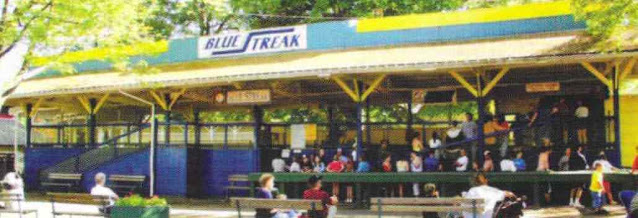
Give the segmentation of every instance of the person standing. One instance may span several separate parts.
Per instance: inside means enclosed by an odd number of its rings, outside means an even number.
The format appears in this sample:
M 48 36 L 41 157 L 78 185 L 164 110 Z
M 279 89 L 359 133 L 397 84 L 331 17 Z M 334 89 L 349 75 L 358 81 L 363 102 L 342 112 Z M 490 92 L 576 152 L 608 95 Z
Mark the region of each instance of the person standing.
M 570 171 L 583 171 L 589 169 L 589 165 L 586 157 L 584 153 L 584 147 L 580 144 L 576 149 L 575 154 L 570 156 L 569 167 Z M 582 195 L 584 186 L 586 189 L 586 185 L 582 183 L 577 183 L 570 191 L 570 196 L 573 196 L 573 199 L 570 199 L 570 202 L 573 202 L 572 206 L 577 207 L 584 207 L 580 202 Z
M 484 159 L 483 166 L 482 170 L 485 172 L 489 172 L 494 171 L 494 165 L 492 157 L 490 151 L 485 151 L 484 154 Z
M 432 150 L 434 150 L 435 156 L 437 159 L 440 158 L 441 151 L 440 151 L 439 147 L 441 147 L 442 143 L 438 133 L 436 132 L 432 132 L 432 137 L 428 142 L 429 148 Z
M 340 173 L 344 171 L 345 167 L 344 163 L 340 161 L 340 157 L 339 155 L 335 155 L 332 162 L 328 164 L 326 171 L 329 173 Z M 338 182 L 333 182 L 332 185 L 332 192 L 334 196 L 339 196 L 340 186 Z
M 457 172 L 463 172 L 467 171 L 467 167 L 469 163 L 469 160 L 467 156 L 466 151 L 465 149 L 461 149 L 460 152 L 460 157 L 458 158 L 457 159 L 454 165 Z
M 286 164 L 284 160 L 282 158 L 278 157 L 276 158 L 274 158 L 271 163 L 273 170 L 273 172 L 277 173 L 278 172 L 285 172 Z
M 417 153 L 421 153 L 423 151 L 424 147 L 423 143 L 421 139 L 421 135 L 417 132 L 412 133 L 414 134 L 411 143 L 412 147 L 412 151 Z
M 561 171 L 569 171 L 569 164 L 571 157 L 571 148 L 566 148 L 564 155 L 560 158 L 558 165 L 558 170 Z
M 606 214 L 606 210 L 602 209 L 603 198 L 604 186 L 604 182 L 603 167 L 601 163 L 595 163 L 594 166 L 594 171 L 591 178 L 589 189 L 591 194 L 592 202 L 592 207 L 596 214 Z
M 611 173 L 618 170 L 618 168 L 614 167 L 607 159 L 605 154 L 603 150 L 599 156 L 598 160 L 594 161 L 594 165 L 598 163 L 602 165 L 604 174 L 605 173 Z M 613 205 L 617 203 L 613 200 L 613 196 L 610 182 L 604 180 L 603 183 L 608 202 L 608 203 Z
M 589 109 L 585 106 L 584 105 L 582 101 L 578 101 L 577 103 L 577 107 L 574 113 L 574 115 L 576 118 L 576 123 L 575 121 L 577 132 L 578 140 L 579 144 L 586 144 L 588 143 L 588 139 L 587 130 L 588 125 Z
M 429 151 L 428 153 L 428 157 L 425 160 L 424 166 L 426 172 L 434 172 L 439 170 L 439 160 L 434 156 L 434 152 L 433 151 Z
M 322 176 L 312 175 L 308 180 L 308 184 L 309 188 L 303 192 L 303 199 L 312 200 L 321 200 L 323 206 L 323 210 L 317 211 L 311 211 L 310 217 L 332 218 L 336 216 L 336 207 L 338 200 L 336 196 L 331 196 L 326 192 L 322 190 Z
M 7 194 L 13 195 L 9 197 L 10 201 L 5 204 L 8 208 L 14 210 L 18 210 L 22 209 L 20 204 L 25 200 L 24 191 L 24 184 L 23 180 L 17 172 L 8 172 L 4 177 L 1 183 L 2 183 Z
M 382 167 L 383 172 L 388 173 L 393 172 L 393 168 L 391 160 L 391 156 L 390 154 L 386 154 L 383 160 Z M 384 186 L 385 190 L 385 195 L 390 197 L 394 197 L 394 187 L 392 184 L 388 183 L 387 182 Z
M 411 154 L 411 162 L 410 164 L 411 172 L 415 173 L 419 173 L 423 172 L 423 163 L 422 159 L 417 153 L 413 152 Z M 418 197 L 420 196 L 419 183 L 415 183 L 417 182 L 413 183 L 413 193 L 414 197 Z
M 638 146 L 636 146 L 636 153 L 635 157 L 633 161 L 631 172 L 632 174 L 636 174 L 638 171 Z
M 516 157 L 513 161 L 516 167 L 516 170 L 519 171 L 523 171 L 527 170 L 525 159 L 523 157 L 523 153 L 522 151 L 518 151 L 516 155 Z
M 478 127 L 476 123 L 473 119 L 473 114 L 468 112 L 465 115 L 465 120 L 461 125 L 462 128 L 462 132 L 466 139 L 476 139 L 477 135 L 477 131 Z M 477 158 L 477 142 L 473 141 L 470 145 L 472 161 L 476 162 Z

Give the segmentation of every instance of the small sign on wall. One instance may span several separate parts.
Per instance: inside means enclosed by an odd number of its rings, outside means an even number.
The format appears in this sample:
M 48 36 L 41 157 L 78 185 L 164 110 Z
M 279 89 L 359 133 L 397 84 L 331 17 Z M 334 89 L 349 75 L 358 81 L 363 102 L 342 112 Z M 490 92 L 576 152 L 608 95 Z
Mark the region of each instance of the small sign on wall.
M 560 83 L 558 82 L 544 82 L 542 83 L 527 83 L 526 86 L 526 92 L 530 93 L 539 92 L 552 92 L 559 91 L 560 89 Z
M 271 100 L 271 94 L 269 89 L 262 89 L 258 90 L 253 90 L 231 91 L 227 91 L 226 102 L 228 104 L 258 104 L 269 103 Z

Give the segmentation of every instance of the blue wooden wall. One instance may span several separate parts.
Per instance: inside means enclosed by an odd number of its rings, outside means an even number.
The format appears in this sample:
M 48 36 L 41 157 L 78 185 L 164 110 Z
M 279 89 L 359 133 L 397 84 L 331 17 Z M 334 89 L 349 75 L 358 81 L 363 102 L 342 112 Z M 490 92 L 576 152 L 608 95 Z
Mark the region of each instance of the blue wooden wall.
M 39 171 L 60 162 L 66 159 L 77 155 L 84 152 L 87 149 L 79 148 L 25 148 L 25 169 L 24 176 L 26 188 L 29 190 L 37 190 L 39 187 Z

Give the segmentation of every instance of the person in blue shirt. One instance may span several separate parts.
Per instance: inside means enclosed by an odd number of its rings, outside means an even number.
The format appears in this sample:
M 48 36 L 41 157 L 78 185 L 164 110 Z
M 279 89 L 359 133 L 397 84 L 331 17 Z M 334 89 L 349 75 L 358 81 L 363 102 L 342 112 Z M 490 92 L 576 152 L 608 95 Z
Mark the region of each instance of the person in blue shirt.
M 428 152 L 428 157 L 426 158 L 424 164 L 426 173 L 427 172 L 431 172 L 438 171 L 439 169 L 439 160 L 435 157 L 433 149 Z
M 526 164 L 524 159 L 523 158 L 523 152 L 521 151 L 519 151 L 516 156 L 516 157 L 513 161 L 516 168 L 516 171 L 525 171 L 526 169 Z
M 365 155 L 361 155 L 361 157 L 359 157 L 359 162 L 356 171 L 357 173 L 361 173 L 370 172 L 371 170 L 370 165 L 366 160 Z

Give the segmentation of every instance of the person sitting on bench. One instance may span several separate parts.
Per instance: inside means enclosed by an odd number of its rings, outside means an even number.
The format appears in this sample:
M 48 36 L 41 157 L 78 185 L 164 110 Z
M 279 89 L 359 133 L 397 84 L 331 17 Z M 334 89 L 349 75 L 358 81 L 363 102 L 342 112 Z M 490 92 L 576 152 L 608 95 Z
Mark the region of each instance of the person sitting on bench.
M 0 182 L 3 186 L 3 188 L 7 194 L 16 195 L 9 198 L 12 200 L 9 202 L 5 202 L 5 208 L 13 210 L 19 210 L 19 201 L 24 201 L 24 184 L 23 180 L 18 173 L 14 172 L 10 172 L 5 175 L 4 179 Z
M 110 210 L 113 206 L 115 202 L 115 200 L 119 200 L 119 196 L 109 188 L 105 186 L 106 176 L 104 173 L 100 172 L 95 175 L 95 185 L 91 190 L 90 194 L 94 196 L 104 196 L 109 197 L 109 205 L 103 208 L 100 208 L 100 212 L 107 214 L 110 214 Z
M 497 188 L 492 187 L 488 185 L 488 181 L 485 174 L 482 172 L 478 172 L 474 179 L 475 186 L 468 191 L 464 196 L 466 198 L 480 198 L 484 199 L 484 209 L 482 214 L 478 214 L 478 216 L 476 217 L 491 218 L 494 211 L 494 207 L 498 201 L 502 201 L 506 197 L 512 197 L 516 195 L 508 191 L 503 191 Z M 464 213 L 464 217 L 473 217 L 471 213 Z
M 260 187 L 257 192 L 256 197 L 266 199 L 273 199 L 274 182 L 275 178 L 272 174 L 266 173 L 259 178 Z M 286 211 L 274 208 L 259 208 L 261 209 L 256 209 L 256 213 L 255 217 L 260 218 L 292 218 L 296 217 L 296 213 L 293 211 L 291 214 L 290 211 Z M 283 197 L 285 201 L 285 197 Z
M 336 206 L 335 206 L 338 202 L 337 197 L 335 196 L 330 197 L 328 193 L 322 190 L 321 191 L 322 185 L 322 176 L 312 175 L 308 180 L 308 184 L 309 188 L 303 192 L 303 199 L 316 200 L 321 200 L 323 205 L 323 210 L 319 211 L 317 210 L 315 214 L 311 214 L 310 217 L 314 217 L 331 218 L 336 216 Z

